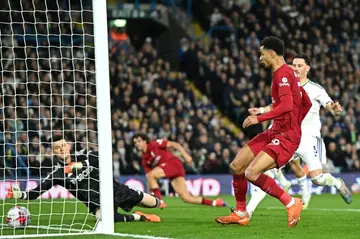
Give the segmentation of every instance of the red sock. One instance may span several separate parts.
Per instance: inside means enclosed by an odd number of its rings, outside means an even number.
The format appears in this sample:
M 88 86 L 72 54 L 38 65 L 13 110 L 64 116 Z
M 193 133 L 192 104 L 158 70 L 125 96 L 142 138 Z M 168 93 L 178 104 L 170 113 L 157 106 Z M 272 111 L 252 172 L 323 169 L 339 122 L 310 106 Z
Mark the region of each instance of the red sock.
M 159 199 L 161 200 L 162 198 L 162 196 L 159 188 L 155 188 L 157 189 L 152 189 L 152 191 L 154 195 L 155 196 Z
M 236 200 L 236 210 L 245 211 L 246 211 L 246 195 L 248 187 L 248 183 L 246 179 L 244 174 L 240 174 L 242 175 L 233 175 L 233 184 L 234 192 Z
M 261 174 L 255 182 L 252 183 L 257 186 L 267 193 L 268 194 L 280 200 L 285 206 L 289 204 L 291 201 L 292 197 L 288 195 L 285 191 L 276 184 L 275 180 L 268 176 L 264 174 Z
M 202 200 L 201 204 L 205 205 L 209 205 L 212 206 L 213 200 L 205 198 L 202 198 Z

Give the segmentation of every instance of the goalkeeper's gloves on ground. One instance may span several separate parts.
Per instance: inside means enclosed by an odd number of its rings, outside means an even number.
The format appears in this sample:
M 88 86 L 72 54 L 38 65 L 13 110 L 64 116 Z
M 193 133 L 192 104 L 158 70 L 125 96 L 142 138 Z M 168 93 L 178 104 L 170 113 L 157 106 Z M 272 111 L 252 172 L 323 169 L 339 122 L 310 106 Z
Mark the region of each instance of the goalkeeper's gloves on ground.
M 9 188 L 7 193 L 6 198 L 8 198 L 21 199 L 23 196 L 23 191 L 22 193 L 19 187 L 20 186 L 14 185 L 13 185 L 13 186 Z

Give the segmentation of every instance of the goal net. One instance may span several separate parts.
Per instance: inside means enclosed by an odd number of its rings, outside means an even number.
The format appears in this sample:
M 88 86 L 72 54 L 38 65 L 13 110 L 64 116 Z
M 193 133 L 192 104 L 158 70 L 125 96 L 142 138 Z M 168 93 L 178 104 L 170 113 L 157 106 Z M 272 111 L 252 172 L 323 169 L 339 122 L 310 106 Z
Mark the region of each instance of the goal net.
M 55 160 L 52 149 L 51 135 L 57 134 L 65 136 L 70 146 L 72 159 L 80 150 L 93 151 L 103 150 L 99 138 L 101 124 L 109 125 L 110 121 L 106 122 L 106 116 L 101 121 L 98 117 L 100 110 L 97 106 L 101 100 L 97 93 L 100 89 L 97 82 L 101 81 L 102 87 L 106 84 L 108 70 L 105 67 L 100 79 L 96 77 L 99 72 L 95 49 L 99 45 L 94 37 L 93 4 L 92 0 L 2 0 L 0 4 L 0 76 L 1 80 L 0 111 L 0 175 L 1 179 L 0 194 L 3 203 L 0 208 L 1 222 L 0 236 L 38 234 L 59 234 L 90 232 L 94 231 L 99 221 L 81 201 L 74 199 L 77 195 L 54 183 L 62 179 L 65 185 L 72 172 L 65 172 L 62 177 L 50 175 L 50 179 L 54 179 L 51 189 L 34 200 L 6 199 L 8 189 L 16 184 L 24 191 L 36 188 L 50 174 L 59 166 L 59 160 Z M 15 229 L 7 225 L 6 217 L 8 210 L 15 206 L 24 206 L 31 212 L 31 225 L 21 229 Z M 106 42 L 103 50 L 107 59 L 106 11 L 105 21 L 103 38 Z M 100 178 L 92 178 L 84 174 L 84 180 L 91 180 L 99 182 Z M 91 194 L 94 189 L 92 183 L 85 193 Z M 73 177 L 81 176 L 80 169 Z M 111 173 L 111 156 L 107 163 L 109 163 Z M 103 169 L 100 162 L 100 176 Z M 91 202 L 100 206 L 99 201 Z M 107 109 L 107 105 L 102 105 L 102 109 Z M 101 92 L 104 96 L 110 92 Z M 102 134 L 103 138 L 110 135 Z M 109 188 L 113 183 L 110 179 Z M 103 97 L 102 102 L 108 98 Z

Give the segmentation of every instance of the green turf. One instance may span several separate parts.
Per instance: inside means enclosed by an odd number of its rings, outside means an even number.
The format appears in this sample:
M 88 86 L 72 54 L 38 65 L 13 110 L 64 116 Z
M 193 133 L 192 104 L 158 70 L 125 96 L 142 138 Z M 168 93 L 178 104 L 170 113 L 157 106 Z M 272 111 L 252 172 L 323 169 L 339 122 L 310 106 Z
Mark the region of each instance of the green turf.
M 287 229 L 287 215 L 281 204 L 275 199 L 268 197 L 261 203 L 258 209 L 255 213 L 248 227 L 241 227 L 237 225 L 219 225 L 213 220 L 218 216 L 227 215 L 229 212 L 228 208 L 217 208 L 185 204 L 179 198 L 165 198 L 168 207 L 163 210 L 159 209 L 140 209 L 144 212 L 158 214 L 162 219 L 162 223 L 148 223 L 142 222 L 120 223 L 116 224 L 116 232 L 176 238 L 221 238 L 225 239 L 232 238 L 236 239 L 251 238 L 313 238 L 320 239 L 339 238 L 343 239 L 352 238 L 360 238 L 359 228 L 360 220 L 360 195 L 355 195 L 351 207 L 345 204 L 339 195 L 314 195 L 308 210 L 303 211 L 301 220 L 296 228 Z M 63 201 L 57 201 L 57 208 L 52 207 L 53 213 L 58 213 L 58 216 L 53 216 L 50 220 L 52 224 L 60 224 L 62 218 L 64 223 L 74 222 L 81 223 L 84 218 L 84 215 L 74 218 L 70 214 L 62 217 L 60 213 L 64 212 L 62 205 L 64 205 Z M 33 226 L 39 222 L 43 225 L 47 225 L 49 221 L 49 216 L 36 217 L 34 214 L 40 209 L 35 205 L 28 207 L 33 215 Z M 65 212 L 70 212 L 75 210 L 74 206 L 77 205 L 81 211 L 86 212 L 86 208 L 83 205 L 72 202 L 66 204 L 66 208 Z M 75 237 L 82 239 L 125 238 L 119 237 L 96 235 L 85 235 Z M 32 229 L 26 229 L 26 233 L 58 233 L 58 231 L 48 231 Z M 41 209 L 42 213 L 49 213 L 51 208 L 49 203 L 44 203 Z M 234 205 L 234 198 L 230 196 L 223 197 L 229 204 Z M 92 225 L 95 221 L 91 215 L 88 219 L 87 224 Z M 3 229 L 2 234 L 6 234 L 13 233 L 13 230 Z M 24 234 L 24 230 L 14 230 L 19 234 Z M 49 238 L 75 238 L 74 237 L 47 237 Z M 6 201 L 7 211 L 10 201 Z M 3 215 L 2 209 L 0 209 L 1 216 Z M 79 228 L 78 225 L 73 228 Z

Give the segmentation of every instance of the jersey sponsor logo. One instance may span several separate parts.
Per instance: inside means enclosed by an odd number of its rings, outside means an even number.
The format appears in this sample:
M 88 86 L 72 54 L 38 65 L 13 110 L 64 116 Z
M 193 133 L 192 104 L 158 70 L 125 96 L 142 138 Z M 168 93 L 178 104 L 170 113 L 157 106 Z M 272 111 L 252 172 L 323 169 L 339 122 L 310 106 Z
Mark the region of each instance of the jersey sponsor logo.
M 88 177 L 93 170 L 94 168 L 93 166 L 89 166 L 69 182 L 73 183 L 71 184 L 76 184 L 77 181 L 80 182 L 84 179 Z
M 281 87 L 286 86 L 290 86 L 289 82 L 288 84 L 288 79 L 284 77 L 283 77 L 281 81 L 283 82 L 278 85 Z
M 160 146 L 163 142 L 163 139 L 157 139 L 156 141 Z

